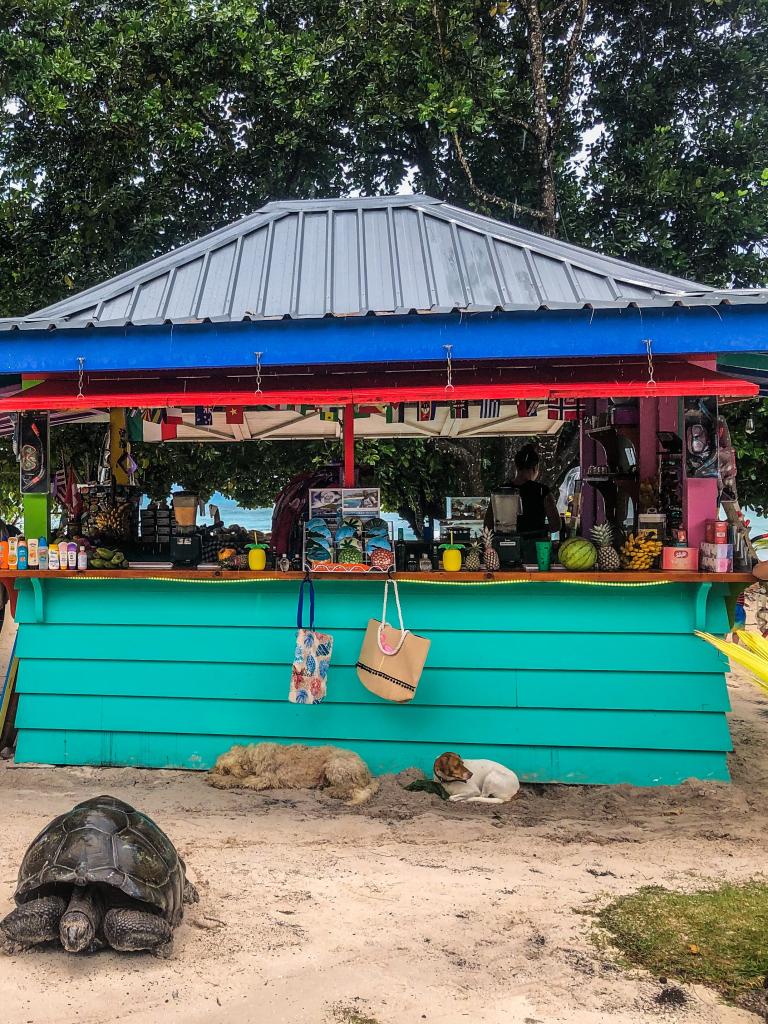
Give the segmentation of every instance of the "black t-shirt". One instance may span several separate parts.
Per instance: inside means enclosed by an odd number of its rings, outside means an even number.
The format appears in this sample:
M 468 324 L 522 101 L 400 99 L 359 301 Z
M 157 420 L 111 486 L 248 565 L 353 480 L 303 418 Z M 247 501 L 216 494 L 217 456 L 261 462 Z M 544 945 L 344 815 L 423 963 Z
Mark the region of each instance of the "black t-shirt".
M 549 535 L 549 528 L 545 505 L 545 499 L 550 492 L 548 487 L 536 481 L 527 481 L 518 486 L 521 498 L 521 511 L 518 517 L 517 529 L 520 535 L 532 537 L 539 535 Z

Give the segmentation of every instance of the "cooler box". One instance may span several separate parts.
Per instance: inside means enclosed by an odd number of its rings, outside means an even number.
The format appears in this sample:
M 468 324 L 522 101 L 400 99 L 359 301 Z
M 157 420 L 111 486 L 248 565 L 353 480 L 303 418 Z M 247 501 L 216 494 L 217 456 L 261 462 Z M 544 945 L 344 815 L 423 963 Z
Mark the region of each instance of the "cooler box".
M 662 568 L 666 571 L 698 571 L 699 553 L 697 548 L 685 547 L 677 547 L 665 546 L 662 551 Z

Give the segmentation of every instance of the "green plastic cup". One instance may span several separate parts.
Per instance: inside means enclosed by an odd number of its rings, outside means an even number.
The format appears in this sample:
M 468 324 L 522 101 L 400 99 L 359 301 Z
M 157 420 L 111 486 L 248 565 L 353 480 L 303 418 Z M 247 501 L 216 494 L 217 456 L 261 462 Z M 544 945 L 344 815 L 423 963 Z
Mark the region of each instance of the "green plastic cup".
M 552 540 L 541 540 L 536 542 L 536 553 L 538 568 L 541 571 L 549 571 L 551 566 L 552 544 Z

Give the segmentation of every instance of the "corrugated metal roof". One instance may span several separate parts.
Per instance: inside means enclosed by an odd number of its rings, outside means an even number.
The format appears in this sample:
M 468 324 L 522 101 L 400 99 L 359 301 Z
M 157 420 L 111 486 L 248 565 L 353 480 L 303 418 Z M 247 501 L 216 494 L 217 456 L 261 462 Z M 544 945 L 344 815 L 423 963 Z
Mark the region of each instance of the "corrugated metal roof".
M 114 278 L 25 317 L 0 320 L 0 330 L 211 321 L 464 311 L 610 308 L 768 301 L 762 294 L 720 291 L 608 257 L 419 195 L 390 197 L 272 202 L 255 213 Z

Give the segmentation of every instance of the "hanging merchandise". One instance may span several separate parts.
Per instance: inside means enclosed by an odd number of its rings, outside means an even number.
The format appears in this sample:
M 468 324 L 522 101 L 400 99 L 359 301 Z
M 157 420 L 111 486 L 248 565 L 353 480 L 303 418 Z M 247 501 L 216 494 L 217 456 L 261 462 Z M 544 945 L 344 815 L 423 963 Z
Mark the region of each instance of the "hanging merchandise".
M 333 639 L 331 635 L 314 631 L 314 588 L 310 577 L 306 576 L 301 583 L 298 603 L 296 644 L 289 693 L 289 702 L 300 704 L 318 704 L 324 700 L 327 690 L 327 678 L 333 644 Z M 303 627 L 303 612 L 304 588 L 307 583 L 309 587 L 310 621 L 308 630 Z
M 20 488 L 22 494 L 48 493 L 50 488 L 49 473 L 49 421 L 47 413 L 21 412 L 19 419 L 19 442 Z
M 713 478 L 718 476 L 717 429 L 717 399 L 713 397 L 687 398 L 684 403 L 686 469 L 688 478 Z
M 356 667 L 359 679 L 369 691 L 384 699 L 399 703 L 409 702 L 413 699 L 427 656 L 431 641 L 406 630 L 404 626 L 396 580 L 387 579 L 385 583 L 382 616 L 381 622 L 374 619 L 369 621 Z M 386 622 L 388 592 L 390 581 L 393 586 L 399 621 L 399 632 Z

